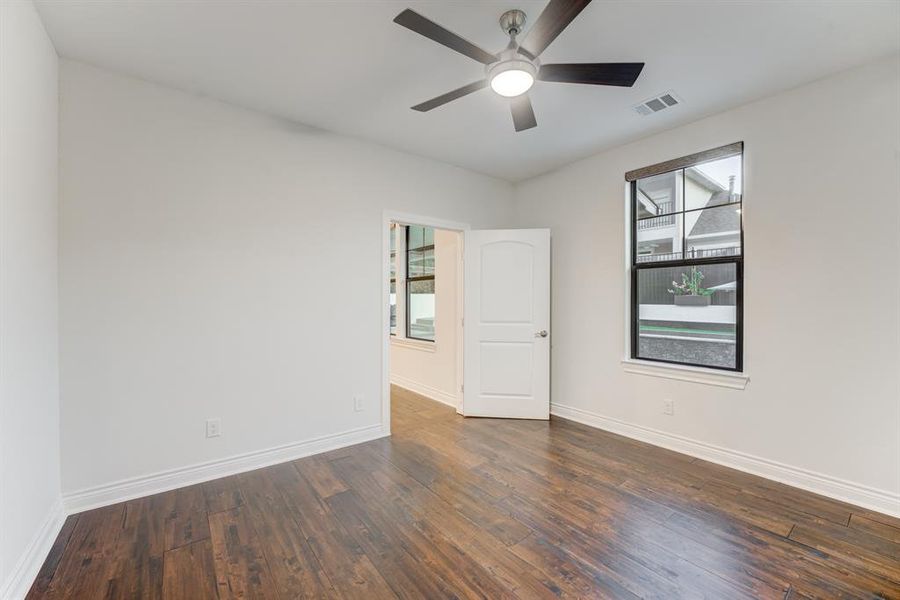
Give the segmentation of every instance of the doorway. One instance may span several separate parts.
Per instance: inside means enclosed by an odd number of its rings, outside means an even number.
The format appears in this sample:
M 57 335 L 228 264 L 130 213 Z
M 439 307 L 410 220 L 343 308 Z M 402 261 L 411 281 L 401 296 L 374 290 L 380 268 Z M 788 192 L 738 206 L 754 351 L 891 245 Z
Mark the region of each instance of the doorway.
M 469 228 L 467 224 L 402 213 L 384 213 L 384 247 L 385 263 L 383 271 L 385 318 L 383 360 L 383 425 L 389 425 L 391 385 L 395 385 L 430 399 L 450 406 L 460 413 L 462 405 L 463 312 L 462 273 L 463 232 Z
M 468 225 L 413 215 L 385 212 L 383 226 L 383 353 L 382 426 L 390 433 L 391 383 L 451 407 L 460 415 L 548 420 L 550 403 L 550 233 L 549 229 L 471 230 Z

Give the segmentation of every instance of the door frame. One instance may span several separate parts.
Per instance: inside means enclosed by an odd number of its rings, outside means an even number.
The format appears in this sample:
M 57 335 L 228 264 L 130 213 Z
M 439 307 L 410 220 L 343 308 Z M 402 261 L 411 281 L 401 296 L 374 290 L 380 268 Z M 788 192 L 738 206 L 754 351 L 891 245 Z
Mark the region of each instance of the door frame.
M 465 232 L 471 229 L 470 224 L 427 216 L 391 210 L 384 210 L 382 220 L 382 383 L 381 422 L 382 430 L 385 435 L 390 435 L 391 412 L 390 389 L 390 309 L 389 301 L 390 291 L 390 224 L 394 222 L 406 225 L 422 225 L 457 232 L 459 236 L 457 268 L 457 313 L 456 386 L 457 412 L 461 413 L 464 401 L 464 393 L 462 389 L 464 349 L 463 331 L 464 307 L 464 273 L 463 264 Z

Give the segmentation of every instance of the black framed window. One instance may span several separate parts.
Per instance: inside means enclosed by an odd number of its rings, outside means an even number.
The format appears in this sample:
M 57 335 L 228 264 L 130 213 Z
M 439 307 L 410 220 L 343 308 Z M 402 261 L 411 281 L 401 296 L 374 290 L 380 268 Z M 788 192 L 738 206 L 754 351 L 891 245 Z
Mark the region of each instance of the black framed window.
M 630 183 L 632 248 L 631 255 L 631 357 L 639 359 L 740 371 L 743 363 L 743 227 L 742 223 L 743 143 L 738 143 L 627 173 L 626 178 Z
M 434 341 L 435 337 L 435 281 L 434 228 L 410 225 L 406 227 L 406 338 Z

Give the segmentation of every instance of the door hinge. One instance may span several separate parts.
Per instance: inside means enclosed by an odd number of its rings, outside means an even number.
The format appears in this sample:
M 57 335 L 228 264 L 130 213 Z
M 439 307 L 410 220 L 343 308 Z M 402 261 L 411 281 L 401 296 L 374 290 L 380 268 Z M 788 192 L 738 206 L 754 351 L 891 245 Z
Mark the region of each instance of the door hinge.
M 464 384 L 461 384 L 460 387 L 460 392 L 464 392 Z

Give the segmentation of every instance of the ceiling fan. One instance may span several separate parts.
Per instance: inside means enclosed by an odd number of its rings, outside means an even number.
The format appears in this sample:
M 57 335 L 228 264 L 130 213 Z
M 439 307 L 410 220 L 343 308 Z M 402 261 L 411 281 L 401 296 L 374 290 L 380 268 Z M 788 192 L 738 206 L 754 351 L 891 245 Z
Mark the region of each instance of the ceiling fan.
M 500 25 L 510 38 L 507 48 L 496 54 L 492 54 L 412 10 L 406 9 L 394 18 L 394 22 L 436 42 L 484 64 L 486 77 L 412 107 L 416 111 L 425 112 L 489 86 L 498 94 L 511 99 L 511 111 L 516 132 L 534 128 L 537 124 L 531 102 L 526 93 L 536 80 L 554 82 L 631 87 L 643 69 L 644 63 L 587 63 L 541 64 L 538 57 L 590 2 L 590 0 L 551 0 L 520 44 L 517 39 L 525 24 L 526 16 L 522 10 L 510 10 L 500 16 Z

